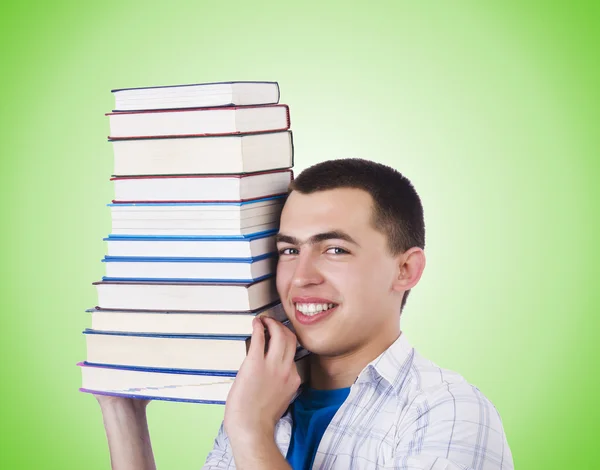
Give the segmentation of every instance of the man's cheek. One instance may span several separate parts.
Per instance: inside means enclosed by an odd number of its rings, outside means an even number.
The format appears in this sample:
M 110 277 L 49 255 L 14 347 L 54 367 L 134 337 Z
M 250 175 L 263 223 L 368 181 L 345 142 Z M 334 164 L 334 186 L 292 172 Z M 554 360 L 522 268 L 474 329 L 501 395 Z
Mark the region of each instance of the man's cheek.
M 278 292 L 282 295 L 287 291 L 290 284 L 290 277 L 289 270 L 286 266 L 282 264 L 278 264 L 276 270 L 276 285 Z

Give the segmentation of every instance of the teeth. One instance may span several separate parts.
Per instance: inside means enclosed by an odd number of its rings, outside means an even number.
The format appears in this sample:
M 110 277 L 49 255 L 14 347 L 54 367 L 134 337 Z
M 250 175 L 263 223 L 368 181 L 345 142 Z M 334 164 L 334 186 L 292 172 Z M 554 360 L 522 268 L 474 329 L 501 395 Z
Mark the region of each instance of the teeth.
M 320 313 L 334 307 L 334 303 L 310 304 L 303 304 L 297 303 L 296 308 L 306 316 L 312 316 L 316 314 Z

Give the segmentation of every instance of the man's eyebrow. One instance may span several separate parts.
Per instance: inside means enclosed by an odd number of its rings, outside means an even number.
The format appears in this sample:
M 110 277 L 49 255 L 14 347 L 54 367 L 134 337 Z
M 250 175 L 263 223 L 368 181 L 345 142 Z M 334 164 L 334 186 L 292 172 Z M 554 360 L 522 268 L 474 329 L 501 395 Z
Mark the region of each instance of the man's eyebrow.
M 310 237 L 307 242 L 309 244 L 315 244 L 331 239 L 337 239 L 346 241 L 355 245 L 360 246 L 350 235 L 343 231 L 339 230 L 330 231 L 316 234 Z M 276 243 L 287 243 L 295 245 L 301 244 L 299 240 L 295 237 L 287 235 L 280 233 L 276 234 Z

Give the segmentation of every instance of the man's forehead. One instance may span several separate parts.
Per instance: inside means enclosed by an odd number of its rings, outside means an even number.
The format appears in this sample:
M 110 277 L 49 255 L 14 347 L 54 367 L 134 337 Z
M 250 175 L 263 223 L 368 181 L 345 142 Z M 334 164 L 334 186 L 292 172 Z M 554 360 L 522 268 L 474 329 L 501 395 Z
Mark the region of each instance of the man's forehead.
M 321 191 L 309 194 L 302 194 L 295 191 L 291 193 L 284 207 L 280 224 L 280 231 L 303 239 L 307 239 L 315 234 L 334 231 L 343 231 L 354 238 L 360 237 L 360 233 L 372 226 L 371 219 L 371 202 L 369 194 L 360 190 L 333 190 L 329 191 Z
M 367 192 L 359 189 L 349 188 L 337 188 L 332 190 L 317 191 L 312 193 L 306 194 L 293 191 L 288 197 L 284 207 L 284 215 L 288 215 L 292 216 L 301 215 L 305 217 L 319 217 L 319 216 L 344 218 L 350 216 L 354 217 L 359 216 L 361 212 L 366 216 L 369 217 L 371 213 L 372 203 L 372 198 Z

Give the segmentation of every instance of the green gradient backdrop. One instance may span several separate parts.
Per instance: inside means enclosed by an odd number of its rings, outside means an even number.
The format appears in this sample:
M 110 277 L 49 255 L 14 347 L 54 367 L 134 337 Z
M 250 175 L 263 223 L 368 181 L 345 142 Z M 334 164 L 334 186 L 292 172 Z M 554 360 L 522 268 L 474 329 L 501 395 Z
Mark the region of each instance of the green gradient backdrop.
M 278 80 L 283 102 L 290 105 L 296 148 L 296 170 L 327 158 L 361 156 L 393 165 L 412 179 L 422 197 L 426 211 L 428 267 L 408 302 L 403 329 L 422 353 L 443 366 L 457 370 L 486 393 L 500 410 L 518 469 L 598 469 L 598 319 L 598 136 L 598 13 L 568 1 L 564 7 L 527 7 L 517 1 L 484 7 L 473 2 L 397 2 L 388 4 L 299 2 L 137 2 L 124 0 L 97 2 L 30 2 L 18 7 L 5 2 L 0 6 L 1 68 L 2 269 L 0 468 L 107 469 L 109 460 L 99 407 L 92 397 L 77 392 L 81 375 L 75 363 L 86 356 L 81 330 L 89 324 L 84 309 L 96 304 L 92 283 L 102 275 L 103 238 L 109 231 L 112 157 L 105 113 L 113 107 L 111 88 L 231 80 Z M 222 417 L 223 408 L 155 402 L 148 411 L 158 468 L 200 469 Z

